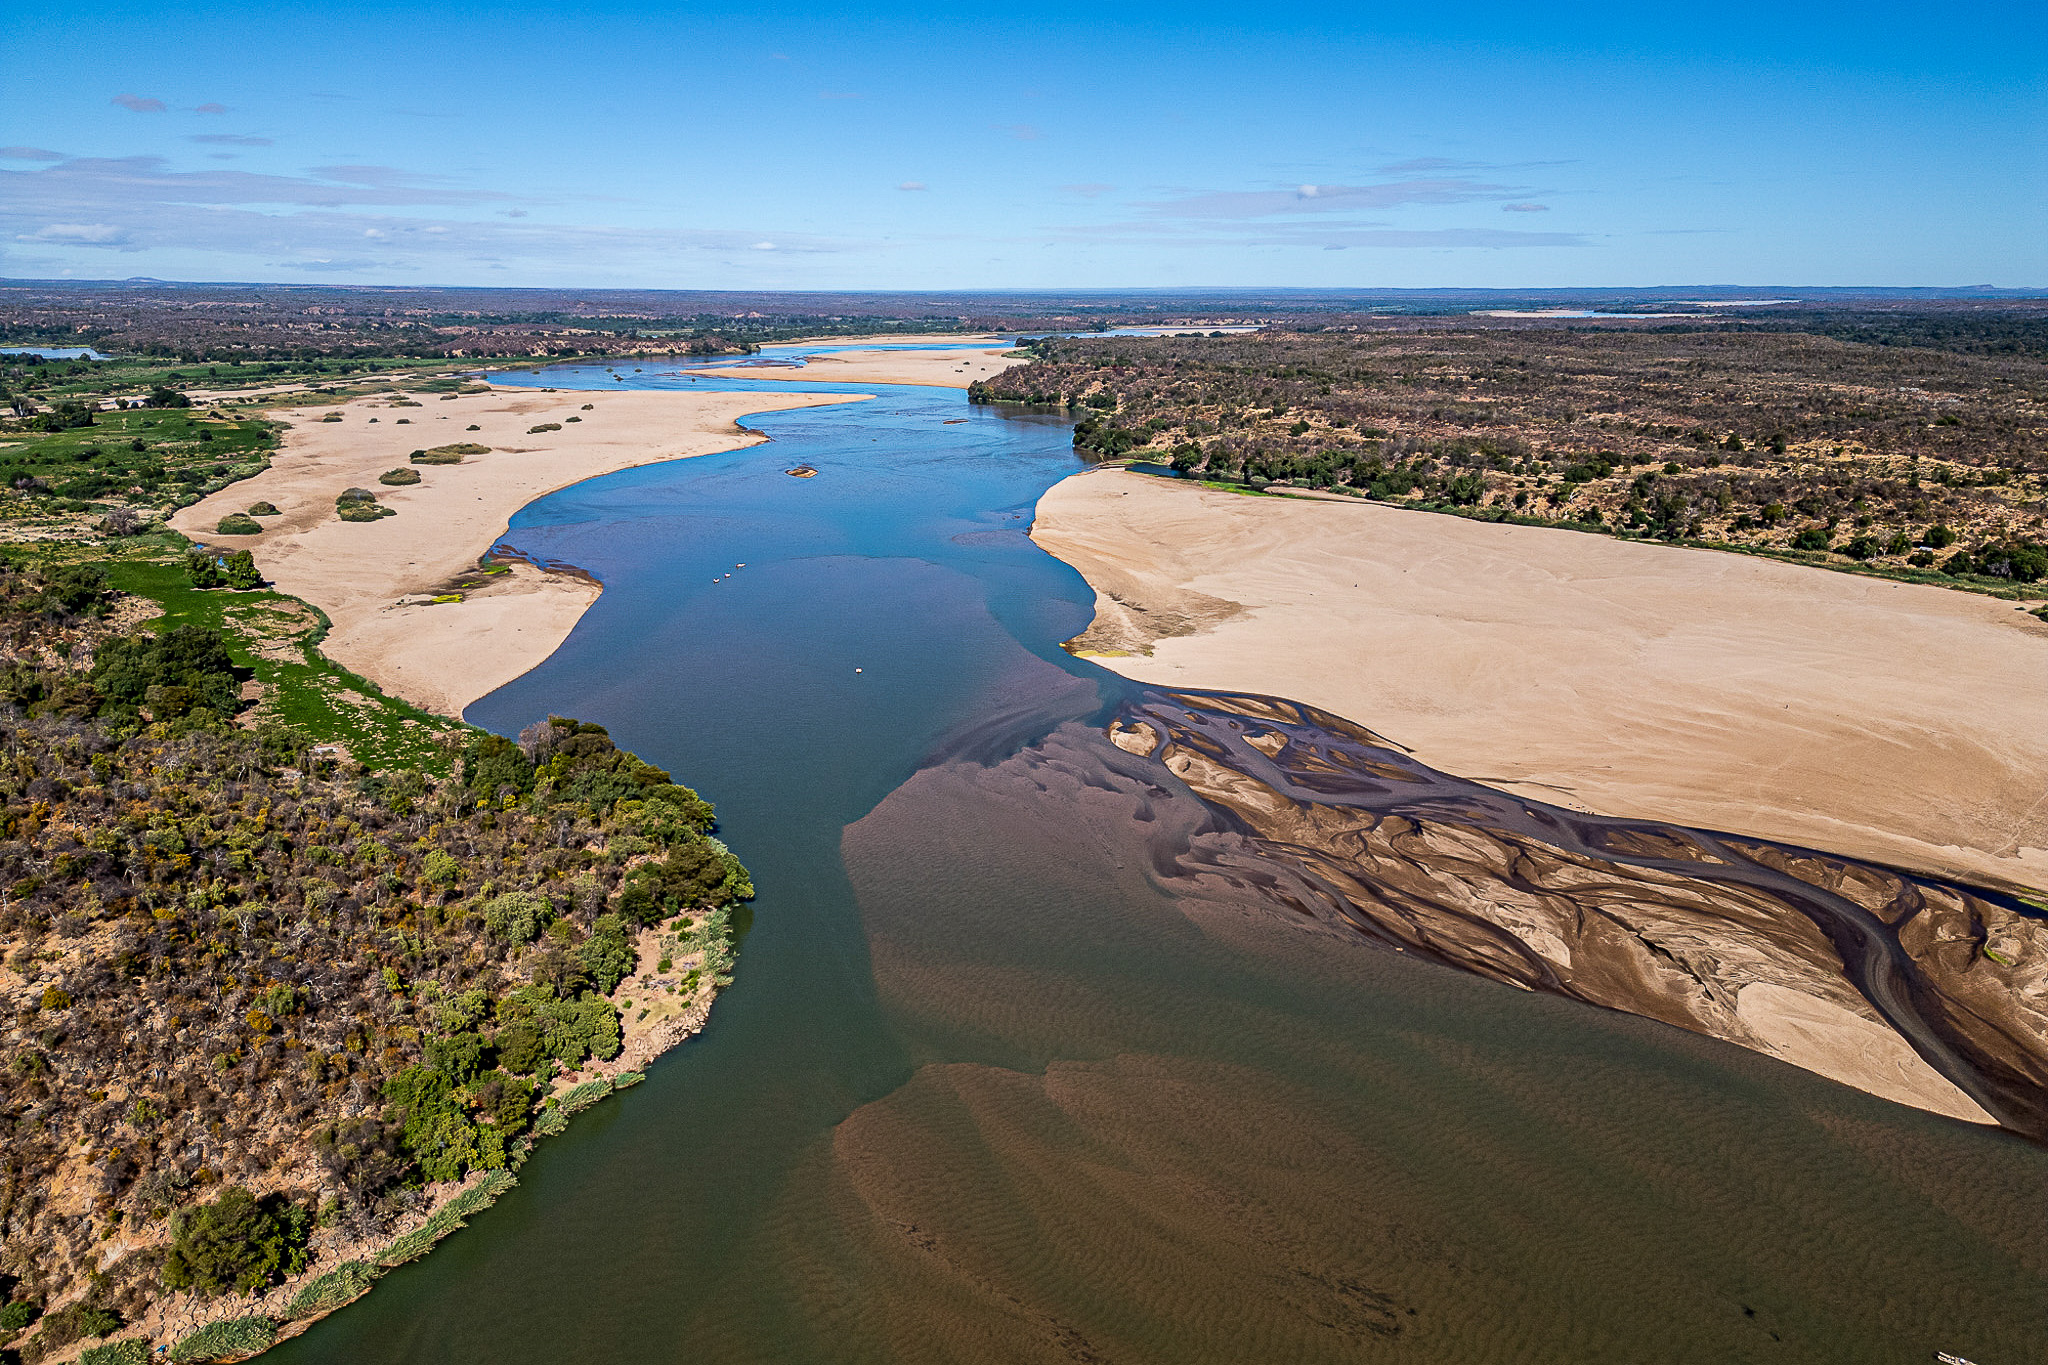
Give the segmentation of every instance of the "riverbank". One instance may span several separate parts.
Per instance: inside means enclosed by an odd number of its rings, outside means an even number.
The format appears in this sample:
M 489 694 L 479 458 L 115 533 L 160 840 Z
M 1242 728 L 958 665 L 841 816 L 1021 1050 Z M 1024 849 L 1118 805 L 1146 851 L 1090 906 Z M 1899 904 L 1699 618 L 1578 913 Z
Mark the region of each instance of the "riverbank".
M 1096 622 L 1072 647 L 1139 682 L 1286 696 L 1371 725 L 1432 766 L 1566 806 L 1758 835 L 1940 874 L 2026 887 L 2048 886 L 2048 627 L 2004 601 L 1727 555 L 1417 514 L 1378 505 L 1248 497 L 1121 470 L 1072 476 L 1041 499 L 1033 540 L 1081 571 L 1098 593 Z
M 631 391 L 611 393 L 520 388 L 450 396 L 375 395 L 325 409 L 299 408 L 269 469 L 178 512 L 170 524 L 201 543 L 249 551 L 276 588 L 321 608 L 333 625 L 321 648 L 334 661 L 424 709 L 452 716 L 553 654 L 600 591 L 589 579 L 513 564 L 470 589 L 454 586 L 505 531 L 513 514 L 550 491 L 622 469 L 738 448 L 760 440 L 734 424 L 745 413 L 858 400 L 859 395 Z M 336 496 L 351 486 L 370 490 L 395 515 L 368 522 L 343 522 L 335 514 Z M 218 535 L 220 519 L 266 502 L 278 509 L 254 536 Z M 410 451 L 465 444 L 483 447 L 452 464 L 410 464 Z M 378 477 L 397 468 L 417 472 L 418 484 L 385 487 Z

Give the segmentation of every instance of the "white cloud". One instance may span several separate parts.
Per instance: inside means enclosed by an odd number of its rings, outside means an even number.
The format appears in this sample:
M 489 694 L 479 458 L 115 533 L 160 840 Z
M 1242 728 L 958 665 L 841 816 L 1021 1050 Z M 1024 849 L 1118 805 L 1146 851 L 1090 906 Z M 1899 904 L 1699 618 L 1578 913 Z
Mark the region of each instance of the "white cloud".
M 896 188 L 900 191 L 920 192 L 929 190 L 927 184 L 917 181 L 906 181 L 899 184 Z
M 1304 184 L 1287 190 L 1225 191 L 1188 195 L 1143 206 L 1156 217 L 1192 219 L 1249 219 L 1299 213 L 1327 214 L 1380 209 L 1413 204 L 1450 204 L 1501 198 L 1512 192 L 1509 187 L 1456 177 L 1416 178 L 1365 185 Z
M 110 102 L 136 113 L 164 113 L 167 107 L 161 99 L 140 96 L 130 93 L 123 93 L 114 96 Z
M 52 223 L 33 233 L 20 235 L 20 239 L 68 245 L 93 246 L 128 246 L 132 240 L 128 230 L 115 225 L 103 223 L 80 224 L 72 223 Z

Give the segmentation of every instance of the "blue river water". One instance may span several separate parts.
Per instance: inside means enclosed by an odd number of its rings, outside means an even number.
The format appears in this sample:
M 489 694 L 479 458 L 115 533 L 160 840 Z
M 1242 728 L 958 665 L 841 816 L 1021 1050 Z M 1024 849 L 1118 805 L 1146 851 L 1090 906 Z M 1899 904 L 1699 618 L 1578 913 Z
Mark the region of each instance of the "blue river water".
M 707 795 L 759 888 L 736 977 L 704 1032 L 541 1149 L 495 1209 L 274 1356 L 315 1362 L 1436 1361 L 1924 1360 L 1946 1348 L 1990 1364 L 2048 1357 L 2040 1212 L 2048 1195 L 2048 1160 L 2018 1140 L 1889 1105 L 1731 1047 L 1236 915 L 1186 910 L 1147 851 L 1192 836 L 1204 813 L 1101 742 L 1095 730 L 1130 685 L 1059 647 L 1091 618 L 1090 588 L 1027 538 L 1037 497 L 1079 467 L 1065 420 L 970 406 L 956 389 L 796 383 L 871 399 L 745 418 L 768 443 L 595 479 L 541 499 L 513 519 L 507 546 L 595 574 L 606 591 L 553 658 L 470 709 L 470 721 L 508 734 L 551 712 L 591 720 Z M 790 383 L 643 365 L 559 367 L 511 379 L 542 388 L 788 390 Z

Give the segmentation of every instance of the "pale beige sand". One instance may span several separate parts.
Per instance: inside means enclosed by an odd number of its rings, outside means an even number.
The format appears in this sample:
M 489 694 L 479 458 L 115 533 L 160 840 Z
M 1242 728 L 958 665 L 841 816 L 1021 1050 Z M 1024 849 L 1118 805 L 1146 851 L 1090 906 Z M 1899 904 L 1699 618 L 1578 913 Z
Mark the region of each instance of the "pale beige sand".
M 547 492 L 623 468 L 715 452 L 753 443 L 733 422 L 744 413 L 855 400 L 856 396 L 770 393 L 600 392 L 506 389 L 444 401 L 424 395 L 417 407 L 391 407 L 390 395 L 363 399 L 332 409 L 300 409 L 270 469 L 176 514 L 172 526 L 202 542 L 252 550 L 261 570 L 278 588 L 323 608 L 334 625 L 322 648 L 329 657 L 420 707 L 450 715 L 536 666 L 558 647 L 598 592 L 589 581 L 522 568 L 457 604 L 427 605 L 418 599 L 474 564 L 505 530 L 511 514 Z M 376 481 L 387 470 L 407 466 L 411 450 L 469 441 L 493 448 L 458 465 L 419 465 L 420 484 L 387 488 Z M 368 523 L 344 523 L 335 517 L 335 497 L 349 486 L 368 488 L 397 515 Z M 215 535 L 221 517 L 262 501 L 274 503 L 283 515 L 261 519 L 261 536 Z M 528 428 L 546 422 L 564 423 L 560 431 L 530 434 Z M 321 422 L 327 410 L 345 414 L 341 423 Z
M 1443 770 L 1565 805 L 1763 836 L 1931 872 L 2048 887 L 2048 627 L 2001 600 L 1724 554 L 1634 543 L 1552 529 L 1492 525 L 1368 504 L 1246 497 L 1119 470 L 1070 477 L 1041 499 L 1034 539 L 1081 571 L 1097 589 L 1097 622 L 1083 642 L 1152 652 L 1098 661 L 1140 681 L 1288 696 L 1366 724 Z M 1149 640 L 1156 627 L 1194 632 Z
M 1997 1121 L 1955 1085 L 1939 1074 L 1885 1023 L 1811 994 L 1771 983 L 1752 982 L 1737 993 L 1737 1017 L 1776 1056 L 1795 1065 L 1890 1100 L 1971 1122 L 1995 1125 Z
M 799 379 L 809 382 L 892 383 L 965 388 L 976 380 L 987 378 L 1023 361 L 993 349 L 957 347 L 926 351 L 866 349 L 806 357 L 803 367 L 741 366 L 736 372 L 758 379 Z M 949 343 L 993 340 L 993 336 L 986 334 L 971 336 L 946 336 L 830 339 L 835 344 L 858 346 L 862 340 L 947 347 Z M 708 375 L 733 374 L 734 368 L 708 368 L 696 372 Z

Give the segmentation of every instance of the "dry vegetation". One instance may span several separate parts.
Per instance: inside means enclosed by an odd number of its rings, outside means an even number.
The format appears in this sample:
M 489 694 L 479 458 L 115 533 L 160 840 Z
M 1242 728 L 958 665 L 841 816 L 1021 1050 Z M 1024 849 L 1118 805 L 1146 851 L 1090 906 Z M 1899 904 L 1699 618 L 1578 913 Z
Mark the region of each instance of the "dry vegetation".
M 191 626 L 128 639 L 103 624 L 118 604 L 91 567 L 0 571 L 0 1129 L 0 1330 L 24 1362 L 63 1359 L 87 1340 L 170 1321 L 242 1316 L 207 1329 L 227 1343 L 270 1339 L 285 1295 L 370 1255 L 296 1315 L 332 1307 L 366 1287 L 381 1247 L 459 1182 L 506 1172 L 581 1088 L 556 1096 L 557 1078 L 596 1075 L 622 1050 L 621 981 L 702 1003 L 731 968 L 730 906 L 752 893 L 743 869 L 710 834 L 711 807 L 586 724 L 546 720 L 512 741 L 473 732 L 451 777 L 372 773 L 323 755 L 288 728 L 238 726 L 239 678 L 217 635 Z M 270 1291 L 266 1308 L 225 1308 L 235 1295 Z M 649 949 L 673 960 L 643 971 Z
M 1700 541 L 2002 583 L 2038 581 L 2048 566 L 2048 346 L 2001 314 L 1972 331 L 1967 315 L 1931 330 L 1863 339 L 1843 321 L 1815 322 L 1843 336 L 1760 327 L 1395 326 L 1183 338 L 1053 338 L 1035 344 L 1035 361 L 974 386 L 975 399 L 1066 405 L 1080 415 L 1075 444 L 1101 457 L 1151 457 L 1212 480 L 1322 488 L 1485 517 L 1575 524 L 1627 534 Z

